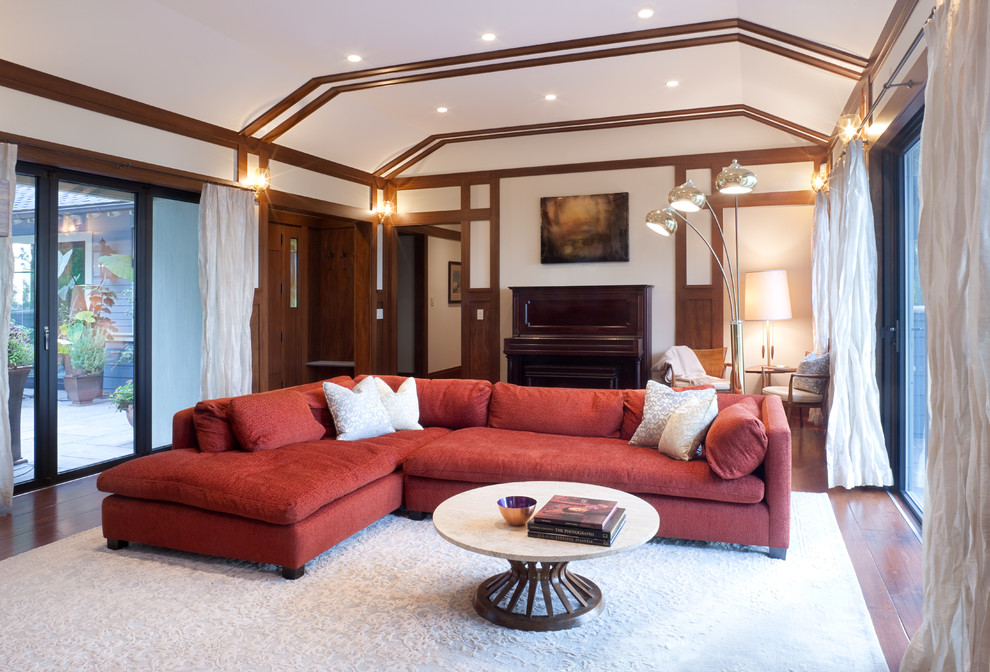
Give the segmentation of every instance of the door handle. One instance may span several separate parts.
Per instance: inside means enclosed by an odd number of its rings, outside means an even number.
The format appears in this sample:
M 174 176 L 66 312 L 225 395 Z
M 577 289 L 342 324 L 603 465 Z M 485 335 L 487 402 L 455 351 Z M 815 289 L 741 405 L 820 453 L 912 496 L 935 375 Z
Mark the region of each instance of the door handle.
M 44 330 L 44 348 L 47 352 L 49 349 L 49 327 L 45 325 Z

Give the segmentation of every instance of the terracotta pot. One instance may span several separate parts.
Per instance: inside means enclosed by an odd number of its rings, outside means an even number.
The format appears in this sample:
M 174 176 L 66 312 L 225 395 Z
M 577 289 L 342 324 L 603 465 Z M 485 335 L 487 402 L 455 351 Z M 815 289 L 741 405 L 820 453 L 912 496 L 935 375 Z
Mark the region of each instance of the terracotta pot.
M 134 427 L 134 408 L 133 404 L 129 404 L 125 410 L 125 415 L 131 427 Z
M 77 376 L 73 375 L 65 375 L 64 380 L 65 391 L 69 400 L 75 404 L 79 405 L 90 404 L 93 400 L 102 395 L 103 389 L 103 372 L 96 374 L 81 375 Z

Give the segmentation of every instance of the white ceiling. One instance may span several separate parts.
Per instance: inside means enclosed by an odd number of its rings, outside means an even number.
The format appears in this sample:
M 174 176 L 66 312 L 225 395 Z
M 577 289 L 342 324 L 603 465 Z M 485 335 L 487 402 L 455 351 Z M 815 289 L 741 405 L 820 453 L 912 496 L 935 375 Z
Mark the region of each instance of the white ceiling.
M 313 77 L 553 42 L 717 20 L 739 18 L 866 58 L 870 55 L 897 0 L 833 0 L 825 6 L 813 0 L 501 0 L 495 3 L 459 0 L 278 0 L 0 0 L 8 29 L 0 45 L 0 58 L 238 131 Z M 856 81 L 740 42 L 728 43 L 463 76 L 342 93 L 276 140 L 282 144 L 370 172 L 431 135 L 525 125 L 742 104 L 828 136 Z M 642 20 L 635 13 L 645 6 L 657 10 L 653 18 Z M 356 66 L 345 61 L 351 52 L 364 56 Z M 490 44 L 479 39 L 486 30 L 498 35 Z M 570 143 L 585 133 L 564 133 Z M 681 82 L 675 89 L 663 85 L 672 78 Z M 558 95 L 554 102 L 544 100 L 546 92 Z M 435 111 L 440 104 L 450 109 L 445 115 Z

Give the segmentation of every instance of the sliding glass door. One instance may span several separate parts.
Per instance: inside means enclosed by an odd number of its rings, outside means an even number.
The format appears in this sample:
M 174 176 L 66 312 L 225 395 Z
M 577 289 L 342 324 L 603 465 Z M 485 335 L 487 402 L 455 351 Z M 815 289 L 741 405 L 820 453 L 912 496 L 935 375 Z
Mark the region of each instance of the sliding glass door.
M 920 205 L 918 191 L 920 152 L 920 140 L 915 140 L 902 155 L 903 205 L 903 239 L 901 272 L 903 290 L 901 294 L 901 323 L 904 327 L 901 341 L 904 351 L 902 362 L 905 384 L 901 393 L 904 410 L 904 429 L 902 449 L 902 491 L 920 511 L 923 505 L 926 472 L 928 425 L 928 378 L 926 346 L 927 342 L 926 312 L 920 284 L 918 252 L 918 226 Z
M 37 179 L 29 175 L 18 175 L 17 179 L 11 231 L 14 262 L 14 270 L 9 343 L 8 341 L 9 415 L 15 484 L 34 479 L 35 455 L 35 405 L 37 385 L 36 333 L 37 215 L 36 209 Z
M 172 413 L 196 403 L 199 387 L 199 338 L 202 324 L 197 273 L 197 206 L 194 195 L 172 194 L 145 187 L 23 165 L 19 169 L 13 221 L 15 271 L 11 326 L 12 342 L 8 355 L 12 391 L 10 405 L 16 485 L 47 483 L 101 470 L 107 465 L 169 444 Z M 160 395 L 151 381 L 161 380 Z
M 134 254 L 136 193 L 59 180 L 57 195 L 57 233 L 54 266 L 54 295 L 47 297 L 54 306 L 58 385 L 57 396 L 57 473 L 79 469 L 132 454 L 134 447 L 132 410 L 115 403 L 132 380 L 135 344 L 134 331 L 134 293 L 135 265 Z
M 918 230 L 920 210 L 918 180 L 921 157 L 920 138 L 922 115 L 919 111 L 887 144 L 876 147 L 871 154 L 872 179 L 882 183 L 881 215 L 878 219 L 882 255 L 881 292 L 882 337 L 878 346 L 884 427 L 891 451 L 892 464 L 897 468 L 897 485 L 907 506 L 920 517 L 923 509 L 926 478 L 928 423 L 928 383 L 926 310 L 920 282 L 918 250 Z

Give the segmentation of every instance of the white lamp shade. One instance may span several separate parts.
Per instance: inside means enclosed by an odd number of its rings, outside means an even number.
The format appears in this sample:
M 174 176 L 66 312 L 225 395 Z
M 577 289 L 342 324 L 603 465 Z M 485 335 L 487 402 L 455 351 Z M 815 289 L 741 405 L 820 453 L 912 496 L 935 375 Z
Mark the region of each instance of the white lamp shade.
M 747 272 L 745 278 L 745 311 L 744 320 L 777 320 L 790 319 L 792 316 L 788 282 L 786 270 L 767 270 L 769 271 Z

